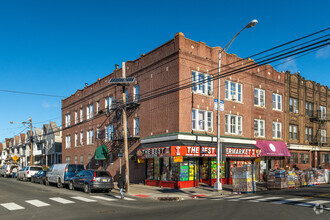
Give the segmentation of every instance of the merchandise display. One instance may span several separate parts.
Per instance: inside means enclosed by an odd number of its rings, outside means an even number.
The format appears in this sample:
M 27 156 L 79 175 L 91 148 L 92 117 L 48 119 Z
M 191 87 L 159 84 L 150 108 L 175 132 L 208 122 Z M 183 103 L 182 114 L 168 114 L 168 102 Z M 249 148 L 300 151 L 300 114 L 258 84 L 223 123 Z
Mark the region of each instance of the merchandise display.
M 284 189 L 288 188 L 288 175 L 286 171 L 284 170 L 273 170 L 275 171 L 271 171 L 268 173 L 267 182 L 267 188 L 270 189 Z
M 253 165 L 243 165 L 240 167 L 233 167 L 232 170 L 233 190 L 235 192 L 255 192 L 256 190 L 255 171 L 253 168 Z

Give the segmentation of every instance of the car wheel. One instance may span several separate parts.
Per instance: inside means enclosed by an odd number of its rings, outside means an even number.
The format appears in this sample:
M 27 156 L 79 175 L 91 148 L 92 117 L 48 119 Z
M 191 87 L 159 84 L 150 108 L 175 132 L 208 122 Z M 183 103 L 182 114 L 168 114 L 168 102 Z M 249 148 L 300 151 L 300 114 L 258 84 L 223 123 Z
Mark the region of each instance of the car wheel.
M 84 192 L 88 194 L 92 193 L 91 192 L 91 190 L 89 184 L 86 183 L 84 186 Z
M 69 183 L 69 188 L 70 190 L 74 190 L 73 182 L 71 180 Z
M 59 179 L 57 183 L 57 188 L 62 188 L 63 186 L 60 179 Z

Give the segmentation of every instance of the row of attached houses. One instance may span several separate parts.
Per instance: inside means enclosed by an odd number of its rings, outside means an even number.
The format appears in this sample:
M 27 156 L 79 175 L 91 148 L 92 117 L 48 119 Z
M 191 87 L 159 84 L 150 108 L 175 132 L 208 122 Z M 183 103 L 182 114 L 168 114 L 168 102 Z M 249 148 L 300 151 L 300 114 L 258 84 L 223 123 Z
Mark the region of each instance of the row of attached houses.
M 22 133 L 12 138 L 6 138 L 4 143 L 1 143 L 0 147 L 1 153 L 1 164 L 10 163 L 16 162 L 22 167 L 30 164 L 31 152 L 31 141 L 32 139 L 33 153 L 33 161 L 35 165 L 44 165 L 49 166 L 55 163 L 62 163 L 62 154 L 61 156 L 62 148 L 62 133 L 61 128 L 57 126 L 55 122 L 51 122 L 48 124 L 44 124 L 42 128 L 34 128 L 31 136 L 31 131 L 27 131 L 26 133 Z
M 126 108 L 129 153 L 130 181 L 170 187 L 188 187 L 195 186 L 202 182 L 209 184 L 214 184 L 216 167 L 217 121 L 216 103 L 218 96 L 218 80 L 217 75 L 219 47 L 210 47 L 203 43 L 188 39 L 181 33 L 177 33 L 173 39 L 135 60 L 125 62 L 125 76 L 135 78 L 134 84 L 126 87 L 126 103 L 122 102 L 123 87 L 108 83 L 110 79 L 122 77 L 122 70 L 117 66 L 111 74 L 79 90 L 68 98 L 62 100 L 62 161 L 68 163 L 80 163 L 89 168 L 109 170 L 114 177 L 124 170 L 125 164 L 122 159 L 123 147 L 123 134 L 122 109 Z M 326 110 L 330 107 L 330 91 L 327 87 L 301 77 L 299 73 L 279 72 L 269 65 L 256 65 L 253 60 L 240 58 L 234 54 L 226 54 L 222 59 L 222 75 L 220 81 L 220 98 L 224 104 L 220 114 L 220 131 L 224 164 L 224 181 L 230 184 L 231 168 L 253 163 L 258 170 L 259 178 L 269 169 L 291 167 L 295 165 L 302 169 L 320 166 L 329 168 L 330 147 L 329 142 L 330 130 L 328 122 L 330 117 Z M 241 69 L 250 65 L 254 68 Z

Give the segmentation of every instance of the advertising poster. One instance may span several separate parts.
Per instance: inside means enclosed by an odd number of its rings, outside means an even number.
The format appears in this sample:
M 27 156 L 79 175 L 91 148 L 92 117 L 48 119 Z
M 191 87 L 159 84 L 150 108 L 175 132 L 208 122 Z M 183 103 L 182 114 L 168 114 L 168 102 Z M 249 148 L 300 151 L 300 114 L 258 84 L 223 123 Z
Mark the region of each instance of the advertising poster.
M 160 171 L 159 162 L 159 158 L 154 158 L 154 180 L 159 180 L 160 178 Z
M 182 165 L 180 170 L 181 178 L 180 177 L 181 181 L 188 181 L 189 179 L 189 166 L 187 165 Z
M 217 170 L 216 159 L 214 159 L 216 158 L 212 159 L 211 164 L 211 177 L 212 179 L 216 179 L 217 177 Z M 222 168 L 222 177 L 225 178 L 225 161 L 223 161 Z M 219 165 L 219 167 L 221 173 L 221 168 Z

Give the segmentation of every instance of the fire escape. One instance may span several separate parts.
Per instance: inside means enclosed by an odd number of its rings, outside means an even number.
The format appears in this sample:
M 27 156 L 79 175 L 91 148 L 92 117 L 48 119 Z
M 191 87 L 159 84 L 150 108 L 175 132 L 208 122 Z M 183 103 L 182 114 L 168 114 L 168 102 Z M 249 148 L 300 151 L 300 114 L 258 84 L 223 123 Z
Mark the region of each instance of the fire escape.
M 327 138 L 327 133 L 326 129 L 327 127 L 327 123 L 330 119 L 330 114 L 325 114 L 327 113 L 320 110 L 317 110 L 313 115 L 310 119 L 311 122 L 316 122 L 317 124 L 317 131 L 315 136 L 314 136 L 311 144 L 313 145 L 317 145 L 319 147 L 325 146 L 329 146 L 330 144 L 330 139 L 328 136 Z

